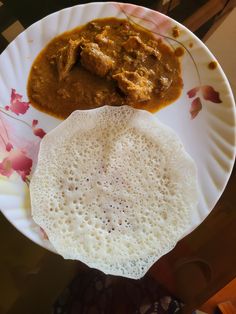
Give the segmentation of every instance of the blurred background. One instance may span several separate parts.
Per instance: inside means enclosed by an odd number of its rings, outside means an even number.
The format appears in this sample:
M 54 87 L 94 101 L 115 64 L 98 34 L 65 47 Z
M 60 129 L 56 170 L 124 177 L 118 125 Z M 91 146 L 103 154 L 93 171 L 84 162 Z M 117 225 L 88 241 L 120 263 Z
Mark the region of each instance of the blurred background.
M 141 0 L 139 1 L 123 1 L 148 7 L 163 13 L 173 18 L 186 26 L 197 35 L 202 40 L 214 23 L 218 20 L 235 5 L 235 1 L 229 0 L 158 0 Z M 0 48 L 1 50 L 5 48 L 9 40 L 18 32 L 47 15 L 63 8 L 93 1 L 63 0 L 43 0 L 39 1 L 23 0 L 1 0 L 2 5 L 0 13 L 0 30 L 1 34 L 0 39 Z

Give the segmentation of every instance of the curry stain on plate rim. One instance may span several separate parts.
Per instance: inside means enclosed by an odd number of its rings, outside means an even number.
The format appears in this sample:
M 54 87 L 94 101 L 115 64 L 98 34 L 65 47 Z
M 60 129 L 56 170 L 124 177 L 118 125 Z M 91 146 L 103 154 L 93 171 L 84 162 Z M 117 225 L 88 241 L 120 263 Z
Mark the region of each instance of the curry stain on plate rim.
M 208 63 L 208 68 L 211 70 L 213 70 L 217 68 L 217 62 L 216 61 L 212 61 Z
M 183 48 L 184 47 L 179 47 L 175 49 L 175 53 L 174 51 L 176 57 L 182 57 L 184 55 L 185 51 Z
M 180 30 L 178 26 L 174 26 L 172 29 L 172 35 L 174 38 L 178 38 L 180 35 Z

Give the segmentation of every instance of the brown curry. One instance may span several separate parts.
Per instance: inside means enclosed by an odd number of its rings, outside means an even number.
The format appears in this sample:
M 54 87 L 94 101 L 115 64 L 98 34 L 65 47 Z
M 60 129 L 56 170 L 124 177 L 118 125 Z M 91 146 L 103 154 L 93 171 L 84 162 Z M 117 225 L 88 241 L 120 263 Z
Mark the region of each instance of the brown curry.
M 179 97 L 182 89 L 181 69 L 179 61 L 173 50 L 168 47 L 161 39 L 156 39 L 151 32 L 133 24 L 128 21 L 115 18 L 107 18 L 94 20 L 83 26 L 62 34 L 55 38 L 43 49 L 34 62 L 29 76 L 28 87 L 28 94 L 31 104 L 43 111 L 61 118 L 65 118 L 73 111 L 79 109 L 89 109 L 111 104 L 115 106 L 127 105 L 148 110 L 153 112 L 171 103 Z

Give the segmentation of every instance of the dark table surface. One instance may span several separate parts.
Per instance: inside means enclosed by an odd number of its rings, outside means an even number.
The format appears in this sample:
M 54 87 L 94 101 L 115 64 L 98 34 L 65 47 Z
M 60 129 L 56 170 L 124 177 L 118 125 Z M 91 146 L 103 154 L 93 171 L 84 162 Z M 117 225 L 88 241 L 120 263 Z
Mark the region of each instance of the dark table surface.
M 87 3 L 93 1 L 75 0 L 43 0 L 39 1 L 25 0 L 1 0 L 0 3 L 5 4 L 0 7 L 0 53 L 4 50 L 8 43 L 8 41 L 3 35 L 4 30 L 17 21 L 25 28 L 49 14 L 67 7 L 79 4 Z M 156 9 L 182 23 L 197 10 L 203 5 L 209 1 L 206 0 L 191 1 L 185 0 L 172 0 L 164 5 L 162 0 L 147 0 L 133 1 L 135 0 L 127 1 L 125 0 L 121 2 L 125 2 L 146 6 L 155 10 Z M 209 16 L 209 21 L 202 26 L 195 30 L 195 34 L 201 39 L 214 22 L 215 16 L 211 18 Z M 107 0 L 102 2 L 108 2 Z

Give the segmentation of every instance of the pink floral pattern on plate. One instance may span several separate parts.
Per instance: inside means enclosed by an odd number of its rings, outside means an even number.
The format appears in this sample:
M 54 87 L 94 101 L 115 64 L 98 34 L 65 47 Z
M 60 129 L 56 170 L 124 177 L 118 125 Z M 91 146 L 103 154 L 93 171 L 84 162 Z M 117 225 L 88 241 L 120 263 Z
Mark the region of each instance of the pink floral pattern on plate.
M 194 97 L 198 94 L 200 94 L 204 100 L 210 101 L 214 103 L 222 103 L 221 99 L 220 98 L 219 92 L 215 91 L 215 90 L 212 86 L 208 86 L 206 85 L 204 86 L 199 86 L 192 89 L 187 92 L 188 97 L 190 98 L 194 98 L 191 103 L 190 110 L 190 114 L 192 119 L 194 119 L 202 109 L 202 102 L 200 97 Z
M 19 94 L 16 93 L 15 89 L 12 89 L 11 95 L 10 104 L 4 107 L 8 112 L 9 110 L 16 114 L 16 115 L 25 114 L 29 108 L 29 102 L 26 102 L 22 101 L 23 96 Z
M 18 174 L 24 182 L 29 183 L 29 178 L 32 168 L 33 162 L 33 158 L 30 152 L 38 149 L 39 143 L 46 133 L 42 128 L 38 128 L 38 120 L 33 120 L 30 124 L 24 120 L 15 116 L 26 115 L 28 110 L 30 107 L 30 103 L 23 100 L 23 96 L 17 93 L 15 89 L 12 89 L 10 99 L 10 103 L 4 107 L 0 107 L 0 145 L 1 151 L 5 154 L 1 162 L 0 160 L 0 175 L 4 176 L 8 178 L 14 173 Z M 26 150 L 25 143 L 22 142 L 19 134 L 17 142 L 13 137 L 12 131 L 10 126 L 6 119 L 6 117 L 10 119 L 15 119 L 17 123 L 23 123 L 30 128 L 31 132 L 35 135 L 35 141 L 29 142 Z M 16 135 L 14 133 L 14 138 Z
M 164 15 L 156 11 L 149 10 L 148 12 L 144 11 L 142 7 L 131 4 L 119 3 L 114 5 L 126 16 L 128 20 L 131 20 L 132 22 L 136 22 L 132 18 L 137 18 L 141 20 L 146 22 L 148 25 L 148 29 L 152 31 L 155 35 L 159 37 L 160 36 L 161 38 L 163 33 L 164 35 L 171 27 L 171 21 Z

